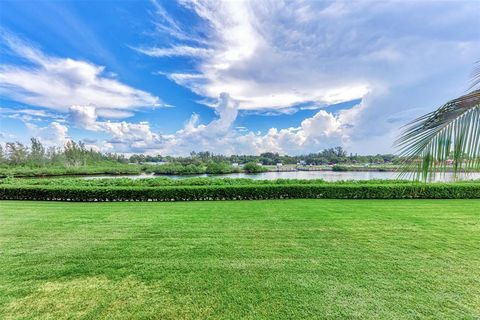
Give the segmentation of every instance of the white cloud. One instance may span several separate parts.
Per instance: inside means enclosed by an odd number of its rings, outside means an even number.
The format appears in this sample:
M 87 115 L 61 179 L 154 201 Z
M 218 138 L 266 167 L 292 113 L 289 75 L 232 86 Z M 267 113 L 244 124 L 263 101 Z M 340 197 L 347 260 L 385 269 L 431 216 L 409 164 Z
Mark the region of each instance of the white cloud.
M 278 6 L 257 2 L 235 1 L 218 2 L 210 1 L 180 1 L 184 6 L 191 9 L 207 22 L 212 33 L 211 37 L 215 39 L 208 49 L 208 54 L 196 56 L 200 59 L 196 73 L 188 73 L 174 72 L 166 75 L 172 80 L 191 89 L 198 94 L 212 98 L 217 96 L 222 92 L 227 92 L 238 101 L 241 109 L 285 108 L 306 101 L 315 101 L 323 103 L 336 103 L 361 97 L 368 92 L 370 83 L 362 79 L 351 78 L 340 81 L 326 81 L 332 72 L 326 69 L 315 55 L 306 56 L 301 54 L 303 49 L 300 38 L 298 42 L 299 46 L 295 48 L 286 43 L 293 36 L 284 30 L 286 38 L 280 39 L 272 38 L 273 34 L 279 31 L 278 27 L 286 27 L 272 20 L 271 16 L 292 9 L 285 6 Z M 158 49 L 154 47 L 149 50 L 145 48 L 143 52 L 152 55 Z M 300 8 L 297 13 L 301 15 L 306 14 Z M 158 56 L 164 56 L 166 52 L 162 51 Z M 162 17 L 167 14 L 162 10 Z M 294 30 L 297 35 L 300 30 Z M 177 23 L 176 28 L 181 29 Z
M 105 76 L 104 68 L 88 62 L 66 58 L 59 58 L 46 55 L 37 48 L 0 29 L 0 37 L 3 41 L 5 46 L 15 55 L 25 60 L 29 64 L 19 65 L 9 65 L 4 63 L 0 64 L 0 94 L 14 100 L 27 104 L 49 108 L 66 112 L 71 105 L 95 105 L 99 113 L 112 117 L 118 116 L 122 117 L 131 115 L 131 110 L 136 108 L 156 106 L 160 104 L 159 98 L 154 96 L 147 92 L 133 88 L 114 78 Z
M 135 123 L 123 122 L 98 121 L 94 107 L 88 106 L 77 106 L 70 108 L 70 119 L 77 127 L 93 131 L 108 133 L 112 138 L 96 144 L 104 151 L 159 153 L 165 155 L 186 155 L 193 151 L 209 151 L 225 154 L 240 154 L 245 153 L 256 154 L 269 151 L 292 154 L 315 152 L 333 145 L 339 145 L 348 140 L 349 136 L 342 130 L 344 123 L 341 118 L 325 111 L 321 110 L 312 117 L 302 121 L 299 127 L 280 129 L 272 128 L 265 134 L 251 132 L 244 128 L 241 130 L 233 125 L 238 115 L 239 104 L 226 93 L 221 93 L 215 108 L 218 117 L 207 124 L 200 124 L 199 117 L 196 113 L 187 121 L 182 129 L 172 134 L 160 134 L 152 132 L 149 123 L 145 122 Z
M 196 70 L 180 70 L 166 74 L 168 78 L 210 100 L 225 91 L 238 102 L 240 109 L 258 110 L 273 109 L 288 109 L 297 104 L 307 102 L 327 104 L 362 98 L 362 104 L 349 112 L 342 112 L 341 118 L 352 119 L 339 130 L 350 137 L 352 152 L 391 152 L 391 145 L 398 127 L 422 113 L 433 109 L 466 89 L 469 72 L 480 51 L 480 31 L 472 21 L 478 20 L 480 2 L 471 1 L 443 2 L 356 2 L 328 1 L 235 1 L 181 0 L 181 5 L 195 13 L 205 22 L 208 41 L 200 47 L 211 50 L 207 56 L 198 55 Z M 177 21 L 174 28 L 184 36 L 187 29 Z M 191 40 L 173 36 L 179 47 L 183 42 L 191 45 Z M 168 14 L 162 8 L 162 19 L 156 21 L 158 27 Z
M 202 48 L 187 46 L 172 46 L 174 47 L 164 48 L 155 47 L 149 48 L 133 48 L 137 51 L 146 55 L 153 57 L 164 57 L 183 56 L 202 57 L 206 57 L 212 54 L 213 50 Z
M 200 95 L 202 103 L 215 108 L 218 118 L 204 125 L 196 113 L 174 134 L 155 133 L 148 122 L 102 121 L 98 118 L 124 118 L 132 115 L 135 109 L 159 104 L 158 98 L 122 83 L 113 76 L 107 76 L 103 67 L 84 61 L 48 56 L 32 46 L 4 32 L 0 32 L 5 47 L 28 63 L 21 66 L 3 64 L 0 68 L 0 94 L 27 104 L 33 104 L 69 113 L 69 121 L 77 127 L 111 136 L 108 141 L 100 141 L 95 145 L 105 151 L 186 154 L 193 150 L 207 150 L 219 153 L 257 153 L 267 151 L 286 153 L 306 153 L 341 144 L 351 151 L 361 153 L 389 152 L 398 127 L 419 115 L 433 109 L 466 89 L 470 70 L 480 51 L 480 30 L 472 21 L 477 21 L 480 3 L 471 1 L 414 2 L 274 1 L 236 1 L 180 0 L 182 10 L 192 10 L 204 24 L 184 26 L 154 0 L 156 18 L 154 22 L 156 30 L 170 37 L 170 41 L 157 41 L 151 46 L 140 45 L 136 50 L 155 57 L 190 57 L 188 68 L 160 74 Z M 353 108 L 335 113 L 321 110 L 292 128 L 272 128 L 264 134 L 235 126 L 239 110 L 269 114 L 290 114 L 306 103 L 317 106 L 350 100 L 362 97 L 362 102 Z M 34 126 L 44 136 L 50 129 L 61 141 L 68 133 L 58 118 L 56 124 L 44 130 Z M 15 116 L 30 122 L 33 112 L 26 111 Z
M 240 138 L 241 141 L 252 143 L 255 153 L 270 151 L 277 152 L 283 154 L 303 154 L 313 152 L 317 152 L 325 148 L 332 146 L 341 145 L 344 140 L 348 139 L 348 136 L 341 130 L 342 124 L 340 120 L 334 115 L 323 110 L 319 110 L 313 117 L 303 120 L 300 126 L 295 128 L 280 129 L 272 128 L 268 131 L 266 135 L 254 135 L 250 134 Z
M 50 146 L 63 146 L 66 142 L 70 140 L 68 133 L 68 128 L 64 125 L 54 121 L 49 124 L 49 125 L 45 127 L 41 127 L 31 123 L 27 123 L 26 126 L 31 136 L 40 139 L 45 145 Z
M 69 118 L 70 122 L 77 127 L 85 129 L 94 131 L 98 130 L 98 126 L 96 122 L 97 116 L 96 110 L 94 106 L 88 106 L 74 105 L 69 108 Z
M 183 30 L 177 22 L 175 18 L 171 17 L 169 14 L 156 0 L 151 1 L 155 9 L 155 18 L 153 22 L 155 26 L 156 31 L 161 34 L 165 34 L 168 36 L 178 40 L 185 40 L 189 42 L 193 42 L 201 44 L 206 44 L 207 42 L 204 38 L 193 33 L 193 28 L 187 31 Z
M 324 110 L 320 110 L 313 116 L 302 121 L 299 126 L 283 129 L 271 128 L 267 133 L 253 132 L 245 128 L 234 125 L 239 109 L 239 104 L 226 93 L 221 93 L 214 108 L 218 117 L 206 124 L 201 124 L 199 116 L 194 113 L 186 123 L 183 128 L 172 134 L 162 134 L 153 132 L 148 122 L 133 123 L 124 121 L 99 121 L 96 108 L 90 105 L 86 106 L 76 105 L 69 108 L 68 119 L 70 124 L 80 129 L 107 134 L 110 138 L 93 141 L 86 141 L 86 147 L 105 152 L 119 152 L 124 153 L 141 152 L 153 154 L 174 155 L 187 155 L 192 151 L 209 151 L 225 154 L 256 154 L 268 151 L 278 152 L 284 154 L 299 154 L 319 151 L 327 147 L 348 142 L 349 136 L 343 129 L 347 122 L 353 119 L 355 115 L 340 115 L 336 116 Z M 31 136 L 39 137 L 46 145 L 63 145 L 68 139 L 68 127 L 55 121 L 44 127 L 30 123 L 26 123 L 28 129 Z
M 157 143 L 160 140 L 158 134 L 152 132 L 148 122 L 132 123 L 124 121 L 119 122 L 105 121 L 98 121 L 96 108 L 90 105 L 86 106 L 75 105 L 69 108 L 69 119 L 72 124 L 78 128 L 99 132 L 104 132 L 108 134 L 112 137 L 105 145 L 104 151 L 110 151 L 115 144 L 115 151 L 120 152 L 127 152 L 131 150 L 143 150 L 147 149 L 153 144 Z
M 192 151 L 208 151 L 224 154 L 257 154 L 269 151 L 284 154 L 302 154 L 316 152 L 328 147 L 340 145 L 350 145 L 356 129 L 350 124 L 356 122 L 364 107 L 362 104 L 350 109 L 342 111 L 336 115 L 321 109 L 311 117 L 305 119 L 296 127 L 278 129 L 273 127 L 265 133 L 251 131 L 246 128 L 235 126 L 235 121 L 238 116 L 239 104 L 226 93 L 222 93 L 214 106 L 217 118 L 205 124 L 200 123 L 199 114 L 192 114 L 191 118 L 185 122 L 183 128 L 172 134 L 162 134 L 154 132 L 148 122 L 133 123 L 124 121 L 99 121 L 95 106 L 84 106 L 76 105 L 69 108 L 68 122 L 77 128 L 109 135 L 108 139 L 96 139 L 96 141 L 86 141 L 86 146 L 103 152 L 138 153 L 173 155 L 187 155 Z M 64 125 L 57 122 L 53 122 L 44 128 L 31 123 L 27 123 L 30 135 L 40 137 L 47 145 L 63 145 L 68 139 L 68 128 Z
M 0 117 L 18 119 L 24 122 L 41 121 L 51 120 L 55 120 L 59 122 L 64 122 L 64 116 L 54 113 L 52 113 L 42 109 L 18 108 L 8 108 L 0 107 Z

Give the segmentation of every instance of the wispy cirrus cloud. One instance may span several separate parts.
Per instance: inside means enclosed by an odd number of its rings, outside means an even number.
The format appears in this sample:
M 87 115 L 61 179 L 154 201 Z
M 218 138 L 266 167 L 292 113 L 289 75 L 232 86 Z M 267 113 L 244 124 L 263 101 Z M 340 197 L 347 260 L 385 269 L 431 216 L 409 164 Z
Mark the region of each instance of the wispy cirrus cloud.
M 134 48 L 134 50 L 146 55 L 153 57 L 166 57 L 189 56 L 198 58 L 203 57 L 207 57 L 213 54 L 213 50 L 205 48 L 198 47 L 184 46 L 173 46 L 171 47 L 160 47 L 138 48 Z
M 293 105 L 307 101 L 314 101 L 330 104 L 360 98 L 368 92 L 370 82 L 353 78 L 342 81 L 326 81 L 327 75 L 325 70 L 320 71 L 320 67 L 313 56 L 308 57 L 308 62 L 302 54 L 302 40 L 297 41 L 300 47 L 290 48 L 283 41 L 288 39 L 272 39 L 271 37 L 282 25 L 273 21 L 269 24 L 260 25 L 259 21 L 271 19 L 270 14 L 275 15 L 282 9 L 271 3 L 260 3 L 241 1 L 224 2 L 210 1 L 180 1 L 180 4 L 196 13 L 208 25 L 204 29 L 210 32 L 208 45 L 201 47 L 201 51 L 209 54 L 198 54 L 197 73 L 173 72 L 166 74 L 169 79 L 189 88 L 199 95 L 215 98 L 222 92 L 227 92 L 239 102 L 241 109 L 287 108 Z M 153 56 L 157 47 L 143 47 L 143 53 Z M 162 49 L 157 57 L 164 57 L 171 51 Z M 175 30 L 182 30 L 186 27 L 175 23 Z M 160 17 L 164 17 L 168 14 L 162 8 Z M 194 52 L 193 47 L 190 46 L 189 52 Z M 178 49 L 183 47 L 177 44 Z
M 65 118 L 63 115 L 57 113 L 53 113 L 43 109 L 35 109 L 19 107 L 20 108 L 12 108 L 0 107 L 0 117 L 12 118 L 13 119 L 18 119 L 24 122 L 41 121 L 49 121 L 54 120 L 59 122 L 63 122 Z

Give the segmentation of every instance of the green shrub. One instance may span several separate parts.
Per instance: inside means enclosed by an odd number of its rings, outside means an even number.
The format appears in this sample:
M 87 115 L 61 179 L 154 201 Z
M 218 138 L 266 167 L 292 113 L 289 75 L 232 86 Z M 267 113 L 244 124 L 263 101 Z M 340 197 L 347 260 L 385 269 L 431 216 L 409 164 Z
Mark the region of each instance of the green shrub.
M 113 162 L 111 163 L 103 163 L 100 165 L 80 166 L 64 167 L 66 166 L 50 167 L 37 167 L 19 166 L 4 168 L 0 168 L 0 177 L 33 177 L 54 176 L 85 175 L 108 174 L 112 175 L 129 174 L 140 174 L 143 169 L 139 166 L 135 165 L 121 164 Z
M 323 184 L 265 184 L 237 185 L 165 186 L 159 187 L 115 186 L 104 187 L 92 186 L 68 186 L 42 185 L 10 185 L 6 184 L 0 185 L 0 200 L 51 200 L 74 201 L 181 201 L 204 200 L 248 200 L 271 199 L 306 198 L 355 199 L 449 199 L 480 198 L 480 183 L 449 183 L 421 184 L 417 183 L 381 184 L 357 184 L 353 183 L 337 184 Z
M 177 179 L 173 179 L 165 177 L 145 178 L 136 179 L 126 178 L 92 178 L 88 179 L 82 178 L 65 177 L 36 179 L 24 178 L 10 178 L 0 179 L 0 185 L 6 184 L 11 185 L 48 185 L 72 187 L 87 186 L 96 186 L 100 187 L 117 186 L 159 187 L 160 186 L 180 186 L 203 185 L 254 185 L 277 184 L 287 185 L 298 184 L 306 184 L 310 185 L 319 184 L 352 184 L 371 185 L 386 184 L 390 185 L 395 184 L 412 184 L 412 181 L 404 180 L 375 180 L 363 181 L 357 180 L 329 182 L 319 179 L 306 180 L 298 179 L 288 179 L 262 180 L 243 178 L 223 178 L 197 177 Z M 479 181 L 462 181 L 462 183 L 478 183 Z
M 201 174 L 205 173 L 205 167 L 201 165 L 189 164 L 185 165 L 180 163 L 166 163 L 168 164 L 159 165 L 153 169 L 154 174 L 173 175 L 184 175 Z
M 207 166 L 205 172 L 209 174 L 225 174 L 229 173 L 238 172 L 238 170 L 234 168 L 233 168 L 231 164 L 227 162 L 216 162 L 210 161 Z
M 332 167 L 332 171 L 342 172 L 349 171 L 350 171 L 348 167 L 339 165 L 335 165 Z
M 267 169 L 253 162 L 248 162 L 250 163 L 245 164 L 243 168 L 246 173 L 257 173 L 266 172 L 267 170 Z

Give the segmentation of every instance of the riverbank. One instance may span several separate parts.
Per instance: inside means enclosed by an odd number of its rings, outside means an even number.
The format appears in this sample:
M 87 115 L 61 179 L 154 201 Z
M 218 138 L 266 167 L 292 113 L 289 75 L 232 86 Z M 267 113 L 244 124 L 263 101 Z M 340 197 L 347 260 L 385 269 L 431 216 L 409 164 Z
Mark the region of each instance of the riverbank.
M 221 171 L 210 171 L 206 168 L 202 168 L 194 170 L 184 170 L 180 169 L 174 170 L 159 170 L 161 165 L 134 165 L 113 163 L 99 166 L 53 167 L 6 167 L 0 168 L 0 178 L 11 177 L 50 177 L 107 175 L 113 176 L 130 175 L 155 174 L 159 176 L 179 176 L 212 175 L 249 174 L 244 169 L 238 168 Z M 388 166 L 287 166 L 263 166 L 261 171 L 251 173 L 258 174 L 270 172 L 391 172 L 393 173 L 400 172 L 401 167 L 392 165 Z M 451 170 L 446 171 L 451 173 Z
M 31 180 L 56 179 L 54 180 L 73 178 L 81 180 L 114 179 L 141 180 L 146 179 L 151 180 L 162 178 L 172 180 L 199 179 L 231 179 L 270 180 L 321 180 L 330 182 L 341 181 L 359 181 L 382 180 L 395 180 L 402 179 L 411 180 L 414 174 L 401 175 L 397 172 L 387 171 L 352 171 L 340 172 L 329 170 L 322 170 L 320 171 L 272 171 L 254 174 L 241 173 L 219 174 L 174 175 L 158 175 L 151 173 L 130 174 L 130 175 L 123 174 L 109 175 L 102 174 L 90 175 L 74 175 L 70 176 L 66 175 L 52 176 L 20 177 L 17 179 L 33 179 Z M 444 174 L 438 174 L 432 178 L 431 182 L 449 182 L 457 180 L 475 180 L 480 179 L 480 173 L 462 174 L 458 174 L 456 180 L 453 173 L 446 173 Z
M 401 167 L 394 165 L 382 165 L 362 166 L 358 165 L 314 166 L 296 166 L 292 165 L 278 166 L 263 166 L 254 173 L 249 173 L 241 168 L 216 170 L 200 167 L 196 167 L 191 170 L 185 170 L 181 167 L 175 166 L 174 170 L 165 170 L 167 165 L 149 165 L 131 164 L 111 163 L 99 165 L 67 167 L 45 167 L 33 168 L 21 166 L 7 167 L 0 168 L 0 178 L 13 177 L 23 178 L 78 177 L 87 179 L 108 178 L 122 178 L 126 177 L 134 179 L 165 177 L 176 179 L 195 177 L 245 178 L 259 180 L 292 179 L 304 179 L 309 180 L 322 179 L 328 181 L 357 180 L 370 180 L 380 179 L 393 180 L 401 178 L 410 179 L 414 174 L 401 174 Z M 446 172 L 435 176 L 431 181 L 446 182 L 455 180 L 451 169 Z M 480 173 L 459 173 L 457 177 L 461 180 L 480 179 Z

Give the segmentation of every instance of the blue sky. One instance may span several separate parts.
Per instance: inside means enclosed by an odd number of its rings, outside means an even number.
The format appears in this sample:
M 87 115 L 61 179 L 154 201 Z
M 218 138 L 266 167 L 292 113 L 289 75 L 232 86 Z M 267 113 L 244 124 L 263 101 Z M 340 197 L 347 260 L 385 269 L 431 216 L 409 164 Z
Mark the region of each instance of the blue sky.
M 16 140 L 25 142 L 34 135 L 49 145 L 61 145 L 69 139 L 84 140 L 90 147 L 107 152 L 163 154 L 182 155 L 194 150 L 221 153 L 258 153 L 268 151 L 293 154 L 316 152 L 324 148 L 342 145 L 349 151 L 362 154 L 392 152 L 392 143 L 402 125 L 420 115 L 434 109 L 467 89 L 469 76 L 475 62 L 480 59 L 480 1 L 376 1 L 356 2 L 334 1 L 156 1 L 0 1 L 0 143 Z

